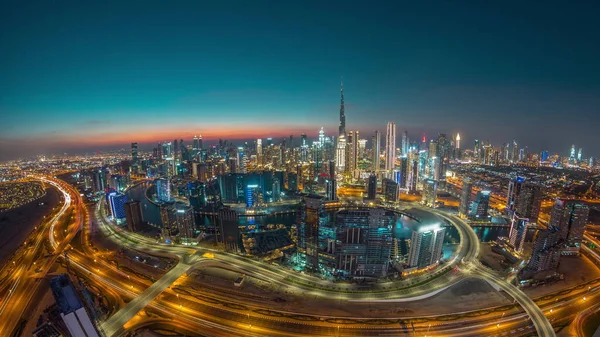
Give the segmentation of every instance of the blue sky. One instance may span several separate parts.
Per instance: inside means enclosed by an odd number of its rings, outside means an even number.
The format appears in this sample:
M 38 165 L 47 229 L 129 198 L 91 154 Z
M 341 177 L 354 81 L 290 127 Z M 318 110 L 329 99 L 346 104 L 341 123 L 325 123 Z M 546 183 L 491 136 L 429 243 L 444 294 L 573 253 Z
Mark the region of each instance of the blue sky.
M 93 4 L 74 1 L 25 3 L 14 1 L 0 4 L 0 125 L 0 159 L 30 154 L 80 148 L 94 150 L 138 140 L 181 138 L 198 132 L 211 137 L 245 138 L 313 131 L 315 137 L 320 125 L 334 134 L 338 123 L 340 77 L 344 77 L 347 107 L 347 129 L 359 129 L 364 135 L 376 128 L 384 130 L 386 121 L 395 121 L 400 130 L 407 129 L 413 139 L 428 134 L 461 132 L 464 145 L 475 139 L 488 139 L 497 145 L 514 139 L 535 151 L 546 149 L 566 155 L 572 143 L 584 148 L 584 155 L 600 155 L 600 74 L 599 3 L 581 1 L 571 5 L 564 2 L 462 2 L 434 1 L 417 4 L 405 2 L 296 2 L 108 1 Z

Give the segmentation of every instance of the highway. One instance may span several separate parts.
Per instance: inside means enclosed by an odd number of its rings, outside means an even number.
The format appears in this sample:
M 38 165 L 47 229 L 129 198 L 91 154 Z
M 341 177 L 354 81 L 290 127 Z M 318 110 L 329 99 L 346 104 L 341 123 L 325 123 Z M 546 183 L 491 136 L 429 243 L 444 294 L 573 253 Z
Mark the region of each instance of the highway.
M 8 279 L 4 279 L 4 283 L 9 284 L 8 292 L 2 299 L 0 306 L 0 336 L 8 336 L 16 327 L 20 323 L 23 313 L 30 304 L 30 300 L 36 292 L 41 280 L 46 274 L 55 261 L 56 257 L 63 250 L 78 231 L 83 218 L 82 210 L 78 208 L 80 203 L 72 203 L 72 198 L 79 200 L 79 195 L 72 187 L 57 179 L 42 177 L 32 177 L 54 186 L 63 194 L 63 204 L 59 211 L 50 219 L 41 225 L 37 229 L 28 240 L 30 244 L 14 263 L 14 270 Z M 54 251 L 54 255 L 44 258 L 44 244 L 47 239 Z M 77 205 L 74 209 L 75 219 L 62 219 L 69 211 L 73 205 Z M 66 220 L 67 228 L 56 228 L 62 221 Z M 74 223 L 70 231 L 68 227 L 70 223 Z M 58 229 L 59 233 L 55 234 Z

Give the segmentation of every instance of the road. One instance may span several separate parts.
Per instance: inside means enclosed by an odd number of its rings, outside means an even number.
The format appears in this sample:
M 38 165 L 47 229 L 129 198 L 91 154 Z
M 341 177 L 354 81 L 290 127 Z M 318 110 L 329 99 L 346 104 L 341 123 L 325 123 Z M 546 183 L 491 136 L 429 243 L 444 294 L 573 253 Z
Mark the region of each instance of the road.
M 20 256 L 17 261 L 12 261 L 15 265 L 14 270 L 10 277 L 3 282 L 8 283 L 9 288 L 0 305 L 0 336 L 9 336 L 21 321 L 22 314 L 28 306 L 40 283 L 40 279 L 44 277 L 55 261 L 57 254 L 61 253 L 79 229 L 84 217 L 83 210 L 79 208 L 80 204 L 79 194 L 69 185 L 55 178 L 39 177 L 32 177 L 54 186 L 63 194 L 63 204 L 59 211 L 48 221 L 39 226 L 38 230 L 33 233 L 28 240 L 29 246 Z M 47 239 L 55 255 L 44 258 L 44 244 Z M 73 207 L 74 217 L 71 219 L 62 219 Z M 67 226 L 58 228 L 60 225 Z

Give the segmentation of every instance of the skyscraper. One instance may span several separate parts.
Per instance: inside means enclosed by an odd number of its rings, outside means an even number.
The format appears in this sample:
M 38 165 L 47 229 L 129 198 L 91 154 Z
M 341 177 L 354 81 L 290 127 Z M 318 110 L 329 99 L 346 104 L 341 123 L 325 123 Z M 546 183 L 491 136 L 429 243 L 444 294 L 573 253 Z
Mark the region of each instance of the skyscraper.
M 517 252 L 521 252 L 523 248 L 524 243 L 527 232 L 527 228 L 529 221 L 529 219 L 522 217 L 515 213 L 514 212 L 511 221 L 511 227 L 509 233 L 509 242 Z
M 143 222 L 143 216 L 140 201 L 134 200 L 130 200 L 124 204 L 125 211 L 125 215 L 127 226 L 130 231 L 135 232 L 139 230 Z
M 420 269 L 428 267 L 439 262 L 442 257 L 445 232 L 445 229 L 438 223 L 434 224 L 428 225 L 422 225 L 419 227 L 412 230 L 408 260 L 409 267 Z
M 423 204 L 429 207 L 434 207 L 435 205 L 437 193 L 437 183 L 435 180 L 431 179 L 426 179 L 424 182 L 422 201 Z
M 241 242 L 240 231 L 238 225 L 238 213 L 234 210 L 227 208 L 218 212 L 218 216 L 220 228 L 219 227 L 220 235 L 220 242 L 224 245 L 225 251 L 229 252 L 240 253 Z
M 300 214 L 298 236 L 298 245 L 300 249 L 304 249 L 308 268 L 315 271 L 319 271 L 319 256 L 318 251 L 319 229 L 321 221 L 321 214 L 323 210 L 323 197 L 312 194 L 304 197 L 300 205 Z
M 344 92 L 343 83 L 342 81 L 341 88 L 341 92 L 340 90 L 341 95 L 340 108 L 340 117 L 339 115 L 340 121 L 339 128 L 339 132 L 338 136 L 345 135 L 346 133 L 346 128 L 345 130 L 346 124 L 344 97 Z
M 551 213 L 550 226 L 556 227 L 560 232 L 561 237 L 564 241 L 565 247 L 563 250 L 563 254 L 577 254 L 580 248 L 585 226 L 587 222 L 589 214 L 589 206 L 585 201 L 579 200 L 556 199 L 556 200 Z
M 461 141 L 460 136 L 458 132 L 455 139 L 455 147 L 456 149 L 460 149 L 460 139 Z
M 546 229 L 540 230 L 534 242 L 532 254 L 527 266 L 527 271 L 535 273 L 540 271 L 553 270 L 558 267 L 562 245 L 559 243 L 562 241 L 560 231 L 557 227 L 550 226 Z
M 367 197 L 369 200 L 373 200 L 376 198 L 377 184 L 377 177 L 375 174 L 371 174 L 368 181 L 367 193 Z
M 490 194 L 490 191 L 479 191 L 476 196 L 475 201 L 472 202 L 470 217 L 477 220 L 486 220 L 488 216 L 488 210 Z
M 406 130 L 403 132 L 402 141 L 402 155 L 407 156 L 408 154 L 409 149 L 409 145 L 408 134 Z
M 346 147 L 347 147 L 345 135 L 344 136 L 343 134 L 338 137 L 337 141 L 336 154 L 335 158 L 336 162 L 336 169 L 338 173 L 345 172 L 346 160 Z
M 386 151 L 385 155 L 386 165 L 385 167 L 389 174 L 392 172 L 394 168 L 396 156 L 396 149 L 395 145 L 396 141 L 396 126 L 394 122 L 388 122 L 386 130 Z
M 373 144 L 372 149 L 372 155 L 373 171 L 376 172 L 380 170 L 380 154 L 381 150 L 380 148 L 381 136 L 379 131 L 375 130 L 374 132 L 372 144 Z
M 177 228 L 179 233 L 179 237 L 183 239 L 190 239 L 194 238 L 195 224 L 195 220 L 193 207 L 178 202 L 175 207 L 176 207 L 175 220 Z
M 199 149 L 198 136 L 194 136 L 193 140 L 193 144 L 192 148 L 193 150 L 197 150 Z
M 463 180 L 463 186 L 461 194 L 461 199 L 460 203 L 459 214 L 464 217 L 468 216 L 469 211 L 469 207 L 471 202 L 472 190 L 472 181 L 468 178 Z
M 131 143 L 132 164 L 138 164 L 138 143 L 136 142 L 132 142 L 134 143 Z
M 68 274 L 61 274 L 50 279 L 50 287 L 60 312 L 60 315 L 64 322 L 71 336 L 99 337 L 100 336 L 97 330 L 86 311 Z

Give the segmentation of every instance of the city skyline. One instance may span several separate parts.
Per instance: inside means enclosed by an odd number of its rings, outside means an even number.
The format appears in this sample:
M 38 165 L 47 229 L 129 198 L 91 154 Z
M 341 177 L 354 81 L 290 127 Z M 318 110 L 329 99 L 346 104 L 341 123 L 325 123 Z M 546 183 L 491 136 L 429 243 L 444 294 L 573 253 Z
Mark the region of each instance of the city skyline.
M 593 56 L 599 47 L 586 41 L 594 40 L 596 4 L 543 6 L 519 5 L 519 9 L 482 4 L 478 7 L 445 4 L 400 6 L 392 4 L 366 10 L 360 6 L 347 6 L 345 15 L 339 15 L 339 4 L 298 6 L 290 4 L 273 7 L 266 3 L 238 4 L 232 13 L 229 6 L 188 4 L 186 10 L 174 10 L 165 4 L 147 4 L 143 7 L 115 2 L 111 5 L 69 4 L 54 7 L 48 4 L 4 6 L 2 28 L 13 33 L 0 37 L 8 52 L 0 56 L 0 106 L 3 128 L 0 138 L 0 161 L 35 154 L 101 150 L 125 145 L 134 139 L 143 144 L 170 138 L 189 137 L 200 130 L 207 139 L 244 139 L 305 133 L 324 127 L 332 136 L 338 127 L 340 78 L 344 78 L 346 128 L 367 134 L 391 121 L 398 125 L 398 134 L 406 130 L 413 135 L 461 132 L 465 148 L 474 138 L 498 144 L 515 139 L 535 151 L 547 150 L 560 153 L 573 143 L 593 156 L 599 156 L 600 135 L 595 131 L 600 103 L 600 84 L 597 79 L 598 65 Z M 552 29 L 556 22 L 561 22 L 560 29 Z

